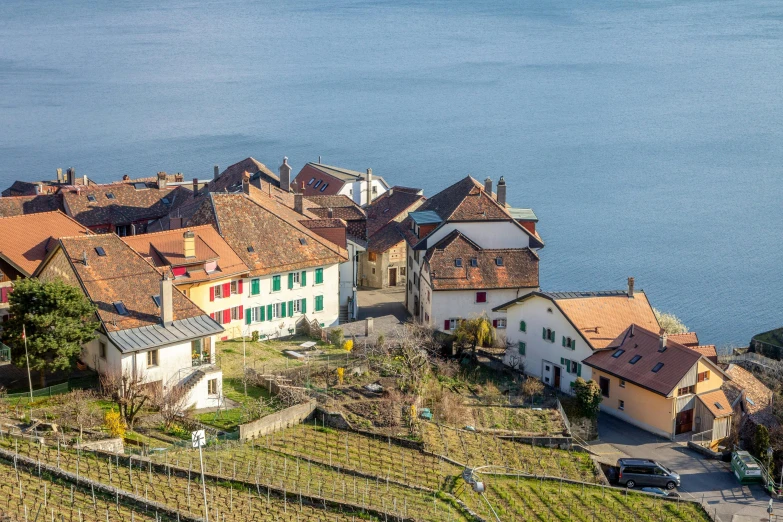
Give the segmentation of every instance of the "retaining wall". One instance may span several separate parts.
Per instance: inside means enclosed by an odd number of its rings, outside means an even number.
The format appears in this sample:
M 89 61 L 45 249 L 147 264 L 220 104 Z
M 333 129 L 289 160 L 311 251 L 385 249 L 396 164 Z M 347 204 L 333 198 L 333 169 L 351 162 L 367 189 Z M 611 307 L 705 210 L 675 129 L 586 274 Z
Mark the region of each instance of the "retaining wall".
M 299 424 L 310 416 L 316 408 L 316 401 L 312 400 L 307 403 L 296 405 L 266 416 L 258 420 L 245 424 L 239 425 L 239 439 L 243 441 L 265 435 L 279 430 L 292 425 Z
M 98 450 L 116 453 L 124 453 L 124 440 L 121 438 L 114 438 L 112 439 L 107 439 L 79 444 L 75 445 L 74 448 L 91 451 Z

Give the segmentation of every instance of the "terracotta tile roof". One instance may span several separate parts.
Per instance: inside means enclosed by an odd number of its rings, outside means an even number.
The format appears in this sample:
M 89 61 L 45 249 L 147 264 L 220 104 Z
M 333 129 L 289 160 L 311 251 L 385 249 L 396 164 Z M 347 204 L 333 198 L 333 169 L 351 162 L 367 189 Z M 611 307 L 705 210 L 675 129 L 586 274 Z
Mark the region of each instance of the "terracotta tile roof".
M 608 346 L 613 349 L 597 351 L 582 362 L 587 365 L 633 383 L 661 395 L 668 396 L 674 392 L 677 385 L 689 371 L 701 358 L 700 354 L 668 339 L 666 341 L 666 348 L 662 353 L 659 349 L 661 344 L 659 335 L 637 325 L 631 325 L 626 329 Z M 652 371 L 659 363 L 663 364 L 657 372 Z M 635 363 L 629 363 L 636 356 L 641 356 Z
M 686 345 L 685 346 L 699 353 L 712 362 L 718 364 L 718 358 L 715 345 L 690 346 Z
M 346 223 L 343 219 L 335 218 L 325 218 L 323 219 L 308 219 L 300 220 L 300 223 L 304 226 L 309 229 L 320 228 L 345 228 Z
M 377 198 L 366 208 L 368 224 L 367 225 L 367 233 L 370 238 L 389 222 L 394 221 L 399 221 L 407 215 L 407 213 L 418 208 L 425 200 L 424 196 L 412 191 L 402 190 L 398 187 L 393 187 Z
M 0 197 L 0 217 L 4 217 L 44 212 L 63 211 L 62 196 L 59 194 L 51 195 L 24 196 L 4 197 Z
M 328 217 L 329 209 L 332 211 L 332 217 L 343 219 L 347 221 L 358 221 L 367 219 L 365 211 L 349 198 L 344 195 L 322 196 L 309 196 L 304 197 L 315 206 L 309 206 L 309 211 L 320 217 L 324 218 Z
M 696 332 L 686 332 L 688 333 L 674 334 L 669 335 L 669 338 L 678 343 L 687 346 L 699 346 L 699 341 Z
M 160 325 L 160 311 L 152 297 L 160 294 L 160 273 L 129 246 L 113 233 L 79 237 L 61 238 L 59 242 L 70 264 L 87 295 L 98 308 L 98 315 L 108 332 L 118 331 L 147 326 Z M 173 317 L 174 321 L 203 316 L 204 312 L 178 290 L 174 289 L 172 293 L 173 297 Z M 127 315 L 120 315 L 114 305 L 115 302 L 122 302 L 127 310 Z M 97 247 L 102 247 L 107 255 L 101 256 L 96 253 Z M 83 253 L 87 254 L 88 262 L 86 266 L 83 262 Z
M 719 389 L 708 392 L 696 396 L 707 408 L 711 412 L 715 418 L 727 417 L 733 414 L 733 410 L 727 397 L 723 390 Z
M 170 266 L 189 266 L 186 274 L 175 279 L 175 284 L 188 283 L 208 280 L 221 279 L 232 275 L 248 272 L 248 268 L 245 264 L 228 244 L 211 225 L 204 225 L 161 232 L 130 236 L 123 238 L 125 242 L 146 259 L 159 269 Z M 183 236 L 186 231 L 193 231 L 195 244 L 195 258 L 184 258 L 184 240 Z M 204 261 L 217 260 L 217 269 L 209 274 L 204 268 Z
M 33 196 L 43 194 L 56 194 L 62 187 L 78 186 L 85 185 L 84 176 L 80 176 L 74 179 L 74 185 L 68 185 L 63 182 L 55 180 L 46 180 L 33 182 L 17 180 L 0 194 L 2 197 L 23 196 Z M 94 182 L 88 178 L 86 183 L 89 185 L 94 184 Z
M 300 191 L 303 183 L 305 196 L 316 195 L 322 195 L 326 196 L 338 194 L 345 184 L 365 179 L 367 175 L 366 173 L 351 170 L 312 162 L 308 162 L 295 177 L 291 185 L 296 187 Z M 373 179 L 378 180 L 387 187 L 390 185 L 381 177 L 374 174 Z
M 187 199 L 192 193 L 189 185 L 169 186 L 159 190 L 155 183 L 145 183 L 145 188 L 139 188 L 135 185 L 121 182 L 107 185 L 95 185 L 78 189 L 65 190 L 62 192 L 66 208 L 71 216 L 78 221 L 88 227 L 111 224 L 116 225 L 129 224 L 141 221 L 157 219 L 168 214 L 172 206 L 182 199 Z
M 368 250 L 378 253 L 382 253 L 394 247 L 399 243 L 404 241 L 404 237 L 399 229 L 399 223 L 392 221 L 382 227 L 373 234 L 368 241 L 367 246 Z
M 26 277 L 30 277 L 46 256 L 53 243 L 52 238 L 57 239 L 70 236 L 89 235 L 90 233 L 86 228 L 59 211 L 0 218 L 0 257 L 13 265 L 23 273 Z
M 513 288 L 529 288 L 538 286 L 538 256 L 530 248 L 518 249 L 482 249 L 461 233 L 455 230 L 425 252 L 425 270 L 429 270 L 430 280 L 434 290 Z M 502 258 L 502 266 L 497 265 L 496 258 Z M 456 266 L 456 259 L 461 259 L 461 267 Z M 471 261 L 475 257 L 477 266 L 473 267 Z
M 216 224 L 221 235 L 248 267 L 253 275 L 263 275 L 343 262 L 347 260 L 347 251 L 335 245 L 312 232 L 299 221 L 304 217 L 276 199 L 261 194 L 251 197 L 243 193 L 233 194 L 211 193 L 209 197 L 212 212 L 216 219 Z M 203 219 L 204 213 L 197 213 L 191 220 Z
M 251 176 L 251 183 L 258 188 L 265 188 L 260 185 L 270 183 L 276 187 L 280 186 L 279 176 L 273 173 L 267 166 L 251 157 L 249 157 L 228 167 L 213 180 L 209 183 L 209 192 L 227 192 L 234 193 L 242 191 L 242 179 L 244 172 L 248 172 Z
M 741 390 L 745 392 L 745 396 L 751 400 L 744 403 L 744 410 L 751 414 L 755 414 L 763 411 L 771 405 L 771 401 L 773 394 L 771 390 L 766 386 L 750 372 L 744 368 L 738 365 L 730 364 L 725 372 L 731 380 L 731 383 Z

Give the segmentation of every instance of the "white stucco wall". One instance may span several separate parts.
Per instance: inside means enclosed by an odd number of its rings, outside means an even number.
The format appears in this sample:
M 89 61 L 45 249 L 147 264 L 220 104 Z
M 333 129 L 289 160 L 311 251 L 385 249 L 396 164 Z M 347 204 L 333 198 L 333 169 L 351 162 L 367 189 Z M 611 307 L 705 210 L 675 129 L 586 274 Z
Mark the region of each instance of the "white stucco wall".
M 364 206 L 368 204 L 367 191 L 367 185 L 366 181 L 362 180 L 344 184 L 339 193 L 340 195 L 344 195 L 349 197 L 356 203 L 361 206 Z M 377 192 L 372 195 L 373 199 L 378 197 L 387 191 L 387 187 L 374 176 L 371 186 L 376 188 Z
M 444 331 L 445 319 L 472 318 L 486 313 L 490 320 L 499 319 L 507 319 L 507 314 L 503 312 L 493 312 L 492 308 L 517 298 L 530 292 L 529 289 L 502 289 L 498 290 L 446 290 L 432 292 L 431 323 L 437 330 Z M 487 291 L 487 303 L 476 303 L 476 295 L 477 291 Z M 506 329 L 497 329 L 497 336 L 502 339 L 506 337 Z
M 427 239 L 427 247 L 431 247 L 456 229 L 484 249 L 509 248 L 525 248 L 530 245 L 529 236 L 520 226 L 510 221 L 505 222 L 463 222 L 447 223 L 440 228 L 432 232 Z
M 339 302 L 340 306 L 347 306 L 351 297 L 353 304 L 352 317 L 355 319 L 358 313 L 358 306 L 355 289 L 358 285 L 359 269 L 357 255 L 358 252 L 365 252 L 364 248 L 349 240 L 347 246 L 349 260 L 339 264 Z
M 562 358 L 580 362 L 592 354 L 592 349 L 550 299 L 534 296 L 522 302 L 515 304 L 507 310 L 508 326 L 506 334 L 511 347 L 507 349 L 504 361 L 507 365 L 516 367 L 521 362 L 526 373 L 543 379 L 545 360 L 561 368 L 561 390 L 570 394 L 570 383 L 576 380 L 577 374 L 568 373 L 560 362 Z M 563 336 L 577 340 L 574 350 L 562 346 L 562 341 Z M 551 342 L 543 338 L 544 327 L 555 331 L 555 341 Z M 591 369 L 585 365 L 581 365 L 581 377 L 586 380 L 592 379 Z M 518 341 L 526 342 L 526 356 L 520 357 L 518 348 Z M 526 332 L 520 332 L 520 323 L 523 319 L 526 324 Z M 553 386 L 553 381 L 544 383 Z

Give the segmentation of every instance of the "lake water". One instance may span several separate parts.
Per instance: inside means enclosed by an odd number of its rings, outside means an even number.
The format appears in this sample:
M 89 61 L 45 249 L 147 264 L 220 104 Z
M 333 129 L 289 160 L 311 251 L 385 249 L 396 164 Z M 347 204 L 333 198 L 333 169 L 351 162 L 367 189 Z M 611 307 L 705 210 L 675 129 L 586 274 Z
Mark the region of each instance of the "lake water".
M 546 247 L 541 251 L 541 287 L 550 290 L 621 289 L 632 274 L 656 307 L 674 312 L 706 342 L 746 344 L 754 333 L 783 325 L 783 198 L 783 1 L 721 1 L 533 0 L 501 2 L 431 1 L 423 2 L 323 1 L 315 2 L 185 1 L 61 2 L 5 0 L 0 5 L 0 187 L 14 180 L 52 178 L 57 167 L 70 167 L 99 181 L 152 175 L 159 170 L 185 173 L 186 178 L 211 176 L 214 163 L 223 167 L 251 155 L 275 169 L 286 154 L 296 170 L 321 155 L 324 162 L 360 170 L 369 167 L 392 183 L 421 187 L 430 195 L 469 173 L 478 179 L 506 177 L 511 204 L 535 208 Z

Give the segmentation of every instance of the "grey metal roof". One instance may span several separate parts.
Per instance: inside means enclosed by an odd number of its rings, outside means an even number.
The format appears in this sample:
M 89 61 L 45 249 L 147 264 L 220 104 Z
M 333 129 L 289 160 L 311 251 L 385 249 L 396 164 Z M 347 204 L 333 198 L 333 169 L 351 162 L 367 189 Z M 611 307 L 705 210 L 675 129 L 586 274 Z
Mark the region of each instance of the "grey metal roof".
M 436 224 L 442 222 L 442 218 L 434 211 L 415 211 L 408 214 L 414 222 L 419 225 L 426 224 Z
M 627 296 L 627 292 L 624 290 L 618 290 L 614 291 L 605 291 L 583 292 L 541 292 L 553 299 L 565 299 L 582 298 L 597 297 L 620 296 Z M 641 292 L 641 289 L 636 291 Z
M 532 209 L 518 208 L 506 208 L 506 209 L 513 219 L 517 220 L 532 221 L 538 221 L 537 217 Z
M 366 178 L 366 173 L 364 173 L 347 169 L 323 164 L 312 162 L 309 164 L 317 169 L 345 182 L 351 182 L 361 180 Z M 373 178 L 382 182 L 388 187 L 388 183 L 380 176 L 374 174 Z
M 196 339 L 215 334 L 222 333 L 225 329 L 207 315 L 193 317 L 176 321 L 165 327 L 159 324 L 117 331 L 111 331 L 107 334 L 111 342 L 116 345 L 122 353 L 126 353 L 154 348 Z

